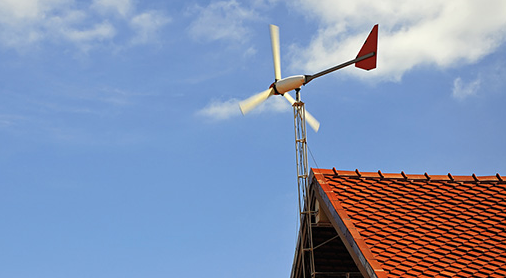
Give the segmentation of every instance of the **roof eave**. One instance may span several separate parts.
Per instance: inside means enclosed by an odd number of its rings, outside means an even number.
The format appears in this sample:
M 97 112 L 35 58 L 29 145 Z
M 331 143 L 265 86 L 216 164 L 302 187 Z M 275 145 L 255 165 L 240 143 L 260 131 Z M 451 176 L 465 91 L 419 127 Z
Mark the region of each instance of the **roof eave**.
M 322 205 L 321 207 L 327 215 L 339 235 L 363 276 L 373 278 L 378 278 L 387 277 L 387 275 L 362 238 L 346 213 L 340 204 L 337 199 L 331 198 L 328 193 L 332 193 L 332 190 L 325 180 L 323 174 L 320 169 L 311 169 L 310 178 L 310 186 L 314 191 L 317 199 Z

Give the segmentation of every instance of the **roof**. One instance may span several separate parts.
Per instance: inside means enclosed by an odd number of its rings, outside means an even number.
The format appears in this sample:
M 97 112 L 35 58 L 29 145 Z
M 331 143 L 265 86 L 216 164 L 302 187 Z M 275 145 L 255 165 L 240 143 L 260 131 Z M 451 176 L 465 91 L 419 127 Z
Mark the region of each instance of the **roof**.
M 339 171 L 334 169 L 312 169 L 310 179 L 311 185 L 325 213 L 363 275 L 378 277 L 506 277 L 506 178 L 499 175 L 491 176 L 477 176 L 429 175 L 389 174 L 380 172 Z

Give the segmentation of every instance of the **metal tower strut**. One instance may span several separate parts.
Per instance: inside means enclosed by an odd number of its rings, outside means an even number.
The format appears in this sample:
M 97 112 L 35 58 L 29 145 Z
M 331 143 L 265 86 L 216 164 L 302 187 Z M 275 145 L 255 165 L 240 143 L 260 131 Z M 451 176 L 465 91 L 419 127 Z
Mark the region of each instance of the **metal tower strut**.
M 296 88 L 296 100 L 293 105 L 294 113 L 295 139 L 296 156 L 298 189 L 299 207 L 300 226 L 302 230 L 305 226 L 307 230 L 307 242 L 301 239 L 299 248 L 302 261 L 303 270 L 302 271 L 304 278 L 306 272 L 305 268 L 306 264 L 304 261 L 306 257 L 306 252 L 308 252 L 308 258 L 309 272 L 312 278 L 314 278 L 316 274 L 313 248 L 312 223 L 312 213 L 310 205 L 310 195 L 308 178 L 309 176 L 308 166 L 307 145 L 306 129 L 305 110 L 304 104 L 300 98 L 300 88 Z

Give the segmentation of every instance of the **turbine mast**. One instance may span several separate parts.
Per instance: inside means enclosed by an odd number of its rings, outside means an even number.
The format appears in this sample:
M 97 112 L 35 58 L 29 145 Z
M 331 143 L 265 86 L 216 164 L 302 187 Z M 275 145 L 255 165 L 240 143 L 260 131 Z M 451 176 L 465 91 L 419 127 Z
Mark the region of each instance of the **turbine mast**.
M 301 101 L 300 94 L 300 88 L 296 88 L 296 99 L 292 106 L 294 111 L 295 146 L 296 152 L 297 176 L 300 225 L 300 231 L 302 231 L 305 227 L 307 231 L 307 243 L 300 237 L 300 242 L 298 247 L 302 262 L 303 268 L 306 266 L 305 260 L 306 258 L 305 254 L 309 251 L 309 260 L 307 263 L 309 270 L 303 269 L 303 275 L 304 278 L 307 270 L 313 278 L 316 271 L 315 267 L 313 247 L 312 224 L 312 213 L 310 205 L 312 196 L 310 194 L 308 178 L 309 176 L 307 149 L 306 124 L 306 117 L 304 102 Z

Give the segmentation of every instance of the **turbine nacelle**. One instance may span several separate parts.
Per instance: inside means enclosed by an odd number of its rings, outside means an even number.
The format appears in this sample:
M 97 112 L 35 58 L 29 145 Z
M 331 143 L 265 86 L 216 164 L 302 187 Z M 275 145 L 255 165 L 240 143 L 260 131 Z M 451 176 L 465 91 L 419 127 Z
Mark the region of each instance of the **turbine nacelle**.
M 271 84 L 269 88 L 273 88 L 276 95 L 282 95 L 285 93 L 299 88 L 306 83 L 306 77 L 303 75 L 294 75 L 296 76 L 292 76 L 278 80 Z

